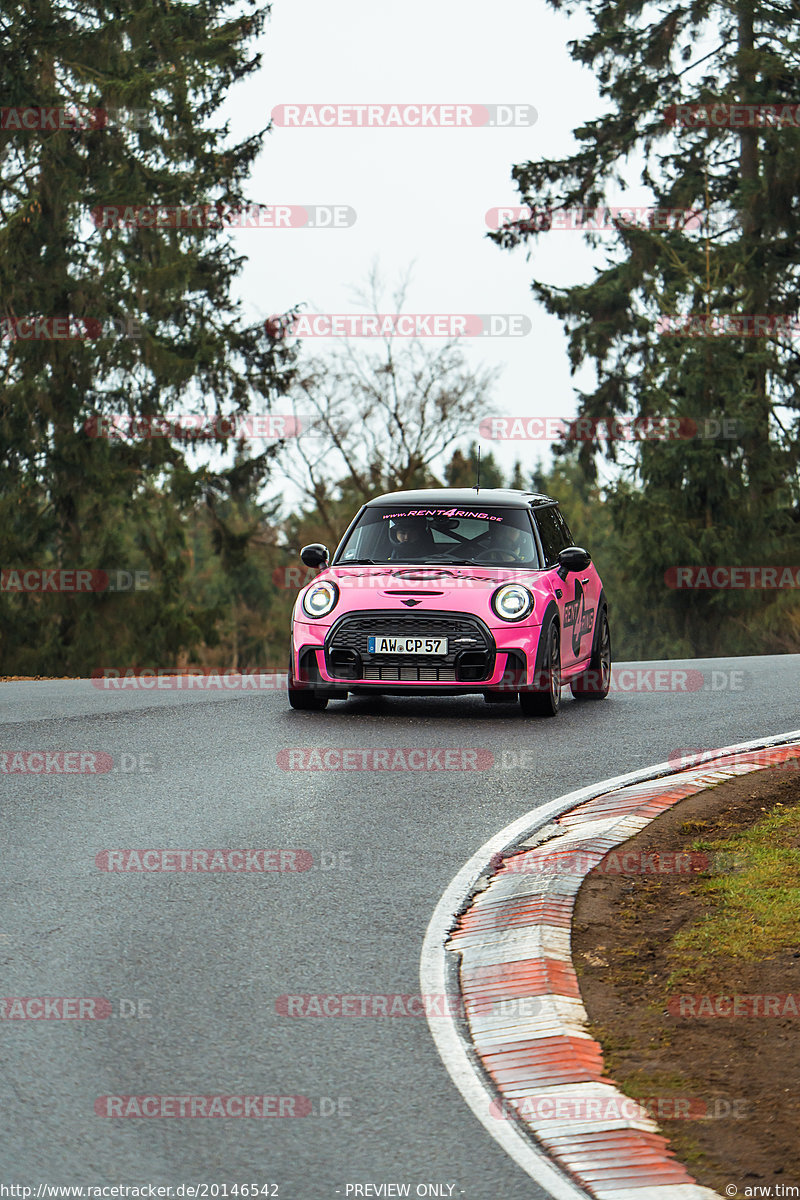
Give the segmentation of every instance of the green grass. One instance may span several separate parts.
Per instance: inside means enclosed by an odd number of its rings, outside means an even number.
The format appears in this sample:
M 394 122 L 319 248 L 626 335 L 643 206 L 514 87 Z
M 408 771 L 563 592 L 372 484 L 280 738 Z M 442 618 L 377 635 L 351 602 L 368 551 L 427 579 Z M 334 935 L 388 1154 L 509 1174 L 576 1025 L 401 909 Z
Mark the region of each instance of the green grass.
M 688 1089 L 699 1092 L 708 1085 L 700 1078 L 686 1077 L 678 1073 L 658 1072 L 647 1072 L 639 1070 L 626 1077 L 623 1087 L 626 1094 L 637 1100 L 659 1095 L 684 1095 Z
M 675 967 L 668 982 L 670 986 L 687 977 L 697 979 L 706 964 L 717 960 L 762 961 L 787 949 L 796 947 L 800 941 L 800 808 L 777 806 L 755 825 L 713 844 L 713 852 L 733 855 L 737 868 L 730 873 L 714 875 L 696 884 L 702 897 L 712 902 L 713 910 L 692 926 L 677 932 L 668 955 Z M 693 848 L 712 849 L 708 842 L 698 842 Z

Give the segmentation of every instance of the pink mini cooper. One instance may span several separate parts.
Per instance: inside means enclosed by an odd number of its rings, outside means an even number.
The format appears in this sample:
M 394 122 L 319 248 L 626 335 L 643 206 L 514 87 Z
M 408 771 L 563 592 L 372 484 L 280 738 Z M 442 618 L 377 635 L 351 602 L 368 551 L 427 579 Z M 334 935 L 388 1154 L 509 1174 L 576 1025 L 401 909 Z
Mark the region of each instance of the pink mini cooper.
M 610 690 L 611 658 L 608 606 L 601 581 L 587 551 L 576 546 L 555 499 L 534 493 L 497 489 L 432 489 L 384 494 L 363 506 L 348 528 L 330 563 L 327 548 L 316 543 L 302 548 L 301 557 L 306 566 L 321 569 L 315 580 L 300 591 L 293 613 L 288 684 L 288 701 L 294 709 L 323 710 L 329 699 L 346 699 L 348 694 L 443 695 L 482 693 L 489 704 L 519 700 L 524 715 L 556 716 L 563 684 L 568 683 L 575 699 L 604 699 Z

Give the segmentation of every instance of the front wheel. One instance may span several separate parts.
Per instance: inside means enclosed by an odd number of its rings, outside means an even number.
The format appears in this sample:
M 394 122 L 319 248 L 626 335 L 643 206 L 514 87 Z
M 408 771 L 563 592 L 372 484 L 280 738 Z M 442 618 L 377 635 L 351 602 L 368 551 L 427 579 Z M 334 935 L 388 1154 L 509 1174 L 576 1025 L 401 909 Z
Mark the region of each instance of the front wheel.
M 573 697 L 577 700 L 601 700 L 607 697 L 610 689 L 611 669 L 611 651 L 610 630 L 606 611 L 604 608 L 599 616 L 594 647 L 589 668 L 570 682 Z
M 545 635 L 546 641 L 539 676 L 537 680 L 538 690 L 529 692 L 521 691 L 519 697 L 523 715 L 539 717 L 555 717 L 559 711 L 561 691 L 561 664 L 559 631 L 554 621 Z
M 288 688 L 288 698 L 290 706 L 294 709 L 308 711 L 323 711 L 327 706 L 328 702 L 328 698 L 319 696 L 310 690 L 303 690 Z
M 323 711 L 327 706 L 329 698 L 320 696 L 311 688 L 299 688 L 291 686 L 294 681 L 292 671 L 293 661 L 293 654 L 290 642 L 290 649 L 287 679 L 287 688 L 289 704 L 294 710 L 313 711 Z

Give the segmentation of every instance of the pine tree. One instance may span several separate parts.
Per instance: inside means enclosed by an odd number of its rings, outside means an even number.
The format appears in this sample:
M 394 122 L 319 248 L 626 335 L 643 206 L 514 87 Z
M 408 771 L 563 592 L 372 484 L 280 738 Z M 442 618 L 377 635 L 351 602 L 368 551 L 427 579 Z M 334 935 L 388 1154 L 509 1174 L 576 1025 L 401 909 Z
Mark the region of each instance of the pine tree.
M 5 565 L 107 567 L 132 554 L 154 573 L 157 583 L 145 602 L 127 606 L 137 646 L 145 658 L 169 657 L 207 636 L 215 613 L 191 607 L 185 596 L 185 541 L 182 517 L 201 496 L 213 500 L 229 484 L 229 471 L 202 468 L 187 436 L 128 436 L 128 418 L 154 419 L 178 411 L 216 416 L 267 408 L 286 385 L 293 355 L 258 327 L 245 327 L 231 289 L 242 262 L 231 247 L 225 214 L 245 202 L 245 183 L 264 130 L 235 145 L 215 116 L 229 89 L 259 67 L 247 46 L 263 27 L 269 9 L 225 0 L 144 0 L 133 7 L 94 0 L 76 7 L 60 1 L 31 3 L 0 2 L 0 68 L 5 106 L 21 110 L 61 111 L 64 128 L 31 130 L 8 125 L 0 135 L 0 312 L 5 336 L 0 342 L 3 376 L 0 427 L 4 456 L 0 471 L 0 559 Z M 31 596 L 1 596 L 6 671 L 20 654 L 50 672 L 83 670 L 122 648 L 108 606 L 122 602 L 113 597 Z M 187 208 L 212 207 L 194 228 L 166 228 L 143 224 L 131 211 L 143 207 Z M 29 318 L 68 322 L 80 337 L 14 337 Z M 275 451 L 250 455 L 246 469 L 257 482 L 266 479 Z M 204 447 L 230 448 L 225 429 L 214 425 Z M 103 423 L 123 426 L 115 438 L 96 436 Z M 128 210 L 128 220 L 116 221 L 107 207 Z
M 608 111 L 574 131 L 579 148 L 569 157 L 521 163 L 512 172 L 532 216 L 491 236 L 504 248 L 549 235 L 559 210 L 592 209 L 624 203 L 625 162 L 642 156 L 641 182 L 652 190 L 654 215 L 648 223 L 616 221 L 615 247 L 589 283 L 560 289 L 535 279 L 535 297 L 565 322 L 573 371 L 590 362 L 596 384 L 578 395 L 583 434 L 567 440 L 593 478 L 598 450 L 619 466 L 620 478 L 609 494 L 621 537 L 629 592 L 640 608 L 643 653 L 732 653 L 774 647 L 773 606 L 787 604 L 773 593 L 669 591 L 664 574 L 673 566 L 798 563 L 798 352 L 791 340 L 777 333 L 758 337 L 710 336 L 699 320 L 691 326 L 699 336 L 665 335 L 665 316 L 693 314 L 699 318 L 796 314 L 800 302 L 800 129 L 796 124 L 741 126 L 675 124 L 675 105 L 794 105 L 800 92 L 800 33 L 798 4 L 769 0 L 702 0 L 668 10 L 644 0 L 580 3 L 549 0 L 555 9 L 588 11 L 595 26 L 586 37 L 569 45 L 573 59 L 594 70 Z M 679 435 L 641 440 L 604 436 L 621 419 L 672 418 Z M 596 246 L 605 235 L 594 233 L 587 239 Z

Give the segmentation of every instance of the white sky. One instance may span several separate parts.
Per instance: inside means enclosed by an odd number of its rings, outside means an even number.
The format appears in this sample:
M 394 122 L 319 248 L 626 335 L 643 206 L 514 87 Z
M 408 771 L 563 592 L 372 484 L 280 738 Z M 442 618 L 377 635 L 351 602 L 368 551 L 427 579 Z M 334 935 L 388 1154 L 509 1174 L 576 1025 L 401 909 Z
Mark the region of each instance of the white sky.
M 570 130 L 602 111 L 593 74 L 570 60 L 566 42 L 585 33 L 588 21 L 556 14 L 541 0 L 530 0 L 492 9 L 476 0 L 404 0 L 403 4 L 360 0 L 276 0 L 259 47 L 263 52 L 262 70 L 232 92 L 225 112 L 237 139 L 263 126 L 275 105 L 287 103 L 532 103 L 538 112 L 537 124 L 527 127 L 438 129 L 276 128 L 267 136 L 248 188 L 250 200 L 270 204 L 347 204 L 357 211 L 356 225 L 346 230 L 232 230 L 236 249 L 250 258 L 238 283 L 248 319 L 263 318 L 304 301 L 309 312 L 358 312 L 352 294 L 376 260 L 390 283 L 414 263 L 408 312 L 525 313 L 532 321 L 532 333 L 520 338 L 467 338 L 463 343 L 471 362 L 504 367 L 493 398 L 497 412 L 505 415 L 570 417 L 577 409 L 561 324 L 535 304 L 529 288 L 533 275 L 561 285 L 589 279 L 603 252 L 590 252 L 579 232 L 553 231 L 539 239 L 528 262 L 525 248 L 503 252 L 485 237 L 487 209 L 520 202 L 510 176 L 512 165 L 532 158 L 564 156 L 574 144 Z M 548 442 L 483 442 L 508 470 L 518 456 L 526 468 L 549 456 Z M 639 189 L 619 197 L 621 203 L 647 203 L 647 195 Z M 326 343 L 308 340 L 305 347 L 317 353 Z

